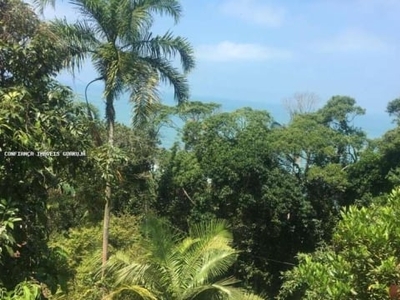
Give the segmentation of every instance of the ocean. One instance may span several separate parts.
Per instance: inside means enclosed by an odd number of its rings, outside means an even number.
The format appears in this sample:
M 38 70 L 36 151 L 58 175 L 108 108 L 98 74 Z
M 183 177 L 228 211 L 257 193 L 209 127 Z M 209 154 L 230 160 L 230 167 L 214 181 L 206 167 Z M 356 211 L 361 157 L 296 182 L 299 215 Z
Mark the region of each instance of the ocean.
M 261 101 L 237 100 L 207 97 L 201 96 L 192 96 L 191 100 L 206 102 L 213 102 L 221 104 L 221 111 L 229 112 L 244 107 L 250 107 L 254 109 L 264 110 L 268 111 L 276 122 L 283 124 L 289 122 L 289 116 L 282 103 L 269 102 L 268 99 Z M 368 138 L 379 138 L 387 131 L 395 127 L 388 114 L 367 111 L 365 115 L 356 117 L 353 122 L 354 125 L 363 129 L 367 134 Z M 132 109 L 127 96 L 115 101 L 116 121 L 129 126 L 131 123 L 131 113 Z M 94 83 L 88 89 L 88 100 L 99 109 L 100 115 L 104 117 L 105 106 L 102 97 L 102 91 L 103 87 L 101 83 Z M 169 128 L 163 128 L 161 131 L 161 143 L 163 147 L 170 148 L 174 143 L 179 140 L 176 130 Z M 79 99 L 84 101 L 84 95 L 85 87 L 82 83 L 74 82 L 73 84 L 63 83 L 70 86 L 74 91 Z M 162 102 L 168 105 L 175 105 L 172 93 L 165 92 L 161 92 Z

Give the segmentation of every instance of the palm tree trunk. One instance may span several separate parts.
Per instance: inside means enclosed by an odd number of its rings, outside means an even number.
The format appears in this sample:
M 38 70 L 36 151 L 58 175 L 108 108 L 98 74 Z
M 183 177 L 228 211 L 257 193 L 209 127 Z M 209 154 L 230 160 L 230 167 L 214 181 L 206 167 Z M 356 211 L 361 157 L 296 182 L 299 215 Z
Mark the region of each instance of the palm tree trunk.
M 102 253 L 102 268 L 101 277 L 103 280 L 105 272 L 105 267 L 107 262 L 108 256 L 108 248 L 109 234 L 110 212 L 111 202 L 110 204 L 111 196 L 112 192 L 110 183 L 108 182 L 106 183 L 105 196 L 104 216 L 103 219 L 103 232 Z
M 105 268 L 108 258 L 109 231 L 111 204 L 112 193 L 111 183 L 108 175 L 106 178 L 105 199 L 104 213 L 103 222 L 103 232 L 102 255 L 102 268 L 101 277 L 103 280 L 105 272 Z M 112 149 L 114 142 L 114 130 L 115 116 L 115 112 L 113 104 L 113 97 L 108 94 L 106 101 L 106 115 L 108 135 L 108 144 Z

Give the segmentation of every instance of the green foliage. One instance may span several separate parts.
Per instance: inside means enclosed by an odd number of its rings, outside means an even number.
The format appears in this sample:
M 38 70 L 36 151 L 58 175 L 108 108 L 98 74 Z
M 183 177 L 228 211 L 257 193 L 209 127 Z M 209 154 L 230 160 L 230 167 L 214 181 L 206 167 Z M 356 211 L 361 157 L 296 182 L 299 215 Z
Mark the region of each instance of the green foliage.
M 327 162 L 326 157 L 330 157 L 335 156 L 334 139 L 335 132 L 319 122 L 318 115 L 315 114 L 295 115 L 290 124 L 286 127 L 276 128 L 270 137 L 275 151 L 281 156 L 281 161 L 284 167 L 295 174 L 299 177 L 304 178 L 307 174 L 311 166 L 316 165 L 325 165 Z
M 31 300 L 40 299 L 41 293 L 41 286 L 36 283 L 27 281 L 25 281 L 20 283 L 16 286 L 14 290 L 8 292 L 4 289 L 0 288 L 0 299 L 5 300 Z
M 288 125 L 275 128 L 270 137 L 272 147 L 277 154 L 282 167 L 297 177 L 303 192 L 315 211 L 315 218 L 320 222 L 323 240 L 329 240 L 334 225 L 339 216 L 340 208 L 354 203 L 357 198 L 359 203 L 366 203 L 369 197 L 365 185 L 358 185 L 354 183 L 363 181 L 367 184 L 365 174 L 357 178 L 357 167 L 352 168 L 360 161 L 360 156 L 364 152 L 367 145 L 366 135 L 362 130 L 353 125 L 353 119 L 365 113 L 363 109 L 356 105 L 356 101 L 350 97 L 342 96 L 334 96 L 321 108 L 313 113 L 301 114 L 296 114 Z M 358 166 L 366 166 L 362 161 Z
M 233 268 L 235 275 L 256 291 L 266 290 L 268 283 L 272 283 L 271 291 L 279 285 L 279 272 L 287 268 L 294 262 L 293 257 L 299 250 L 310 251 L 321 236 L 319 220 L 314 219 L 315 213 L 310 203 L 305 198 L 295 176 L 280 166 L 280 162 L 274 153 L 270 143 L 272 119 L 267 112 L 245 108 L 231 113 L 216 114 L 196 122 L 188 122 L 184 127 L 185 150 L 180 150 L 177 145 L 165 156 L 160 165 L 162 172 L 159 180 L 158 199 L 154 206 L 159 213 L 167 216 L 174 225 L 186 230 L 188 222 L 205 221 L 216 217 L 228 220 L 232 227 L 235 248 L 241 251 L 237 262 Z
M 201 121 L 210 116 L 218 110 L 220 109 L 221 105 L 216 103 L 206 103 L 199 101 L 189 101 L 178 107 L 178 111 L 177 112 L 180 118 L 185 122 L 191 121 L 196 122 L 197 122 Z
M 399 217 L 400 189 L 395 189 L 385 202 L 373 203 L 370 207 L 358 208 L 352 206 L 346 211 L 342 211 L 342 218 L 335 229 L 331 245 L 320 249 L 312 254 L 299 254 L 299 265 L 284 275 L 285 281 L 279 299 L 300 299 L 304 297 L 308 299 L 383 299 L 387 297 L 388 287 L 392 282 L 398 282 L 400 278 L 399 271 L 400 243 L 399 234 L 400 222 Z
M 15 255 L 11 247 L 15 245 L 16 242 L 12 234 L 14 228 L 14 224 L 22 220 L 22 219 L 17 216 L 18 209 L 9 204 L 5 199 L 0 199 L 0 260 L 3 254 L 5 248 L 10 255 Z M 1 259 L 0 264 L 1 266 Z
M 366 142 L 365 133 L 360 129 L 353 126 L 352 122 L 355 117 L 364 114 L 364 110 L 356 105 L 355 100 L 351 98 L 342 96 L 334 96 L 319 110 L 313 113 L 303 114 L 297 114 L 286 127 L 277 128 L 272 136 L 271 141 L 282 156 L 282 161 L 284 166 L 302 178 L 306 178 L 310 167 L 315 166 L 324 167 L 329 164 L 337 164 L 344 167 L 357 161 L 359 153 L 363 148 Z
M 398 98 L 393 100 L 388 103 L 386 111 L 387 111 L 389 115 L 394 117 L 396 122 L 399 124 L 400 118 L 400 98 Z
M 97 271 L 101 265 L 102 228 L 98 221 L 98 224 L 82 226 L 75 228 L 70 228 L 66 233 L 55 233 L 51 236 L 50 245 L 64 253 L 68 260 L 64 262 L 70 275 L 65 282 L 67 288 L 60 288 L 52 299 L 87 299 L 92 300 L 102 299 L 104 291 L 108 289 L 108 281 L 102 282 Z M 127 215 L 115 216 L 111 219 L 110 234 L 110 255 L 114 254 L 118 251 L 125 251 L 137 249 L 136 242 L 140 234 L 138 225 L 139 218 Z
M 153 175 L 151 171 L 155 163 L 155 158 L 159 151 L 157 144 L 158 135 L 157 130 L 158 125 L 155 122 L 142 127 L 133 129 L 120 124 L 116 124 L 115 133 L 115 146 L 121 149 L 121 152 L 125 154 L 126 160 L 114 169 L 119 170 L 120 175 L 118 184 L 118 188 L 114 192 L 113 210 L 117 215 L 121 212 L 131 212 L 136 214 L 140 214 L 148 210 L 150 203 L 154 201 L 155 185 Z
M 7 122 L 0 138 L 3 152 L 16 152 L 15 156 L 3 156 L 2 163 L 2 180 L 0 186 L 0 191 L 3 196 L 11 199 L 18 210 L 21 221 L 20 226 L 15 231 L 15 238 L 18 244 L 25 246 L 18 250 L 21 254 L 18 259 L 8 258 L 4 263 L 7 270 L 4 274 L 4 284 L 10 287 L 14 284 L 30 276 L 34 273 L 37 280 L 45 280 L 46 277 L 50 279 L 45 273 L 55 271 L 55 268 L 48 264 L 47 259 L 51 259 L 51 250 L 46 248 L 47 222 L 46 208 L 50 190 L 58 188 L 61 183 L 67 181 L 83 164 L 83 158 L 62 156 L 40 156 L 38 152 L 47 151 L 62 153 L 66 149 L 71 150 L 84 151 L 91 145 L 85 130 L 85 112 L 76 107 L 70 98 L 68 90 L 55 84 L 49 86 L 47 96 L 45 91 L 32 91 L 32 95 L 22 89 L 13 91 L 1 90 L 0 95 L 3 104 L 0 110 L 0 119 L 5 119 Z M 18 152 L 32 154 L 28 156 L 19 156 Z
M 202 191 L 207 190 L 207 178 L 204 176 L 203 171 L 194 153 L 180 151 L 176 145 L 170 152 L 163 152 L 164 155 L 160 161 L 160 170 L 156 177 L 158 184 L 157 193 L 158 191 L 157 200 L 152 206 L 164 216 L 168 216 L 171 222 L 181 228 L 187 230 L 187 222 L 191 217 L 193 206 L 198 205 L 197 202 L 202 196 Z M 206 217 L 207 212 L 203 213 L 202 218 Z M 193 199 L 197 200 L 195 204 Z
M 59 48 L 46 24 L 40 21 L 29 7 L 20 1 L 11 0 L 4 2 L 0 14 L 0 139 L 0 145 L 2 158 L 0 164 L 0 196 L 9 200 L 18 211 L 19 223 L 12 229 L 12 236 L 15 242 L 9 251 L 14 255 L 1 257 L 2 271 L 0 275 L 0 283 L 6 290 L 11 291 L 10 297 L 17 296 L 28 289 L 27 285 L 20 283 L 27 281 L 35 283 L 32 287 L 40 286 L 42 297 L 47 297 L 61 284 L 60 277 L 64 274 L 63 259 L 58 250 L 49 248 L 47 244 L 48 225 L 47 205 L 50 191 L 59 187 L 70 179 L 84 164 L 82 158 L 73 158 L 62 155 L 62 151 L 85 151 L 91 144 L 87 129 L 86 109 L 74 102 L 71 91 L 50 78 L 61 68 L 65 49 Z M 39 155 L 45 152 L 53 152 L 48 155 Z
M 114 291 L 107 297 L 112 299 L 124 293 L 138 299 L 255 299 L 262 299 L 254 295 L 246 294 L 241 289 L 233 286 L 238 281 L 232 278 L 222 278 L 236 259 L 238 253 L 231 246 L 233 238 L 227 227 L 226 222 L 218 221 L 202 222 L 189 227 L 189 232 L 187 236 L 176 230 L 163 220 L 153 217 L 149 217 L 144 220 L 143 227 L 143 238 L 138 241 L 142 249 L 142 253 L 136 251 L 120 252 L 109 259 L 108 266 L 109 276 L 115 279 Z
M 101 179 L 104 180 L 104 183 L 109 182 L 115 185 L 118 180 L 120 180 L 121 175 L 119 170 L 127 160 L 126 155 L 119 148 L 106 144 L 102 146 L 92 150 L 93 152 L 89 156 L 94 160 L 94 164 L 99 167 L 99 172 L 101 175 Z
M 278 275 L 298 262 L 298 266 L 287 272 L 279 299 L 383 299 L 390 282 L 399 280 L 398 204 L 399 198 L 397 190 L 388 199 L 384 196 L 400 183 L 400 128 L 391 129 L 380 140 L 368 141 L 363 131 L 353 125 L 353 119 L 365 113 L 351 97 L 334 96 L 319 110 L 312 112 L 299 105 L 288 125 L 278 125 L 267 112 L 243 108 L 231 113 L 218 113 L 219 104 L 188 101 L 186 73 L 194 67 L 193 51 L 188 41 L 169 32 L 158 37 L 149 32 L 157 14 L 166 14 L 178 21 L 181 15 L 181 6 L 178 1 L 80 0 L 72 1 L 83 17 L 73 25 L 58 19 L 49 25 L 40 21 L 29 6 L 18 0 L 0 2 L 0 152 L 85 151 L 87 157 L 75 158 L 62 156 L 2 156 L 0 163 L 0 197 L 0 226 L 0 299 L 100 299 L 107 294 L 115 299 L 213 299 L 212 295 L 232 293 L 230 299 L 261 299 L 237 287 L 237 280 L 222 279 L 225 273 L 233 273 L 248 289 L 267 292 L 273 297 L 281 282 Z M 51 78 L 62 68 L 78 69 L 86 58 L 91 59 L 105 88 L 107 127 L 86 115 L 92 109 L 75 102 L 70 89 L 62 86 Z M 112 201 L 106 196 L 115 215 L 111 222 L 109 274 L 103 281 L 99 278 L 101 238 L 100 219 L 105 187 L 113 189 Z M 158 149 L 160 127 L 165 126 L 176 127 L 171 116 L 175 116 L 186 122 L 182 132 L 183 147 L 176 145 L 169 151 Z M 115 123 L 114 100 L 126 92 L 131 93 L 135 129 Z M 172 83 L 179 107 L 161 106 L 157 89 L 160 81 Z M 168 218 L 176 230 L 166 222 L 149 218 L 139 234 L 138 219 L 124 213 L 147 214 L 153 209 Z M 399 98 L 388 103 L 387 112 L 399 121 Z M 175 56 L 180 56 L 182 70 L 175 69 L 170 63 Z M 215 217 L 225 219 L 231 224 L 232 234 L 227 231 L 226 224 L 213 221 Z M 295 254 L 299 252 L 309 253 L 323 240 L 329 243 L 312 254 Z M 347 211 L 341 214 L 340 210 L 353 204 Z
M 369 142 L 368 146 L 362 153 L 359 161 L 348 167 L 349 181 L 351 185 L 348 194 L 348 198 L 353 200 L 356 199 L 358 203 L 368 204 L 373 197 L 378 197 L 389 194 L 392 189 L 399 184 L 398 171 L 400 164 L 400 155 L 399 151 L 400 147 L 400 126 L 388 131 L 380 138 Z
M 12 87 L 18 84 L 22 84 L 31 88 L 39 89 L 43 87 L 43 78 L 56 74 L 63 66 L 63 62 L 72 54 L 73 50 L 58 42 L 57 37 L 50 31 L 49 26 L 45 23 L 40 21 L 28 4 L 18 0 L 2 1 L 2 6 L 0 14 L 0 87 Z

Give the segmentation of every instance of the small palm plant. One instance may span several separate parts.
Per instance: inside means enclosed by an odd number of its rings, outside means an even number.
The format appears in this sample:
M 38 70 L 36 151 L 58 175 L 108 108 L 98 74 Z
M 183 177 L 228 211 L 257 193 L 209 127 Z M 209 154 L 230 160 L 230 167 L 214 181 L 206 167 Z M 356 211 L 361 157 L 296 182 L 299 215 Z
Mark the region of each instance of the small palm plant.
M 239 282 L 232 277 L 224 277 L 224 275 L 236 260 L 239 253 L 231 247 L 232 235 L 229 231 L 225 221 L 217 220 L 202 223 L 190 226 L 189 232 L 186 236 L 174 229 L 163 220 L 150 216 L 143 225 L 143 237 L 140 242 L 141 253 L 137 253 L 137 247 L 135 253 L 118 253 L 110 258 L 107 266 L 108 274 L 115 284 L 113 292 L 108 295 L 106 299 L 115 299 L 119 296 L 125 295 L 132 299 L 146 299 L 179 300 L 226 299 L 259 300 L 263 299 L 258 296 L 247 293 L 242 289 L 234 286 Z

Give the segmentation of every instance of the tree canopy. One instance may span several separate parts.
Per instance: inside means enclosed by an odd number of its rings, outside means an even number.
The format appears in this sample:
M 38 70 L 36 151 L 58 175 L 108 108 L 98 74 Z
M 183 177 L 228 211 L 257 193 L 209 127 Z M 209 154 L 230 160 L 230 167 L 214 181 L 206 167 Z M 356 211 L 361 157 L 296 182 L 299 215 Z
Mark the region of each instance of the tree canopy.
M 389 290 L 392 298 L 398 297 L 399 271 L 398 211 L 400 196 L 400 154 L 399 99 L 390 100 L 387 107 L 388 118 L 393 117 L 394 128 L 373 140 L 353 121 L 366 112 L 351 96 L 335 95 L 316 106 L 317 96 L 311 93 L 296 94 L 287 104 L 290 117 L 287 123 L 278 123 L 271 112 L 245 107 L 226 112 L 219 103 L 190 100 L 187 76 L 194 66 L 194 52 L 188 40 L 169 31 L 160 35 L 152 34 L 152 26 L 158 17 L 167 16 L 178 22 L 184 9 L 178 0 L 71 0 L 81 18 L 74 24 L 63 19 L 42 21 L 29 5 L 19 0 L 0 0 L 0 299 L 60 299 L 244 299 L 385 299 Z M 71 69 L 75 72 L 87 62 L 92 62 L 98 77 L 88 79 L 88 85 L 98 80 L 104 82 L 105 121 L 96 114 L 98 107 L 78 101 L 72 90 L 55 79 L 61 70 Z M 119 124 L 113 102 L 127 94 L 133 105 L 134 124 Z M 169 106 L 162 102 L 159 83 L 171 83 L 178 106 Z M 176 130 L 176 143 L 169 149 L 162 141 L 162 127 Z

